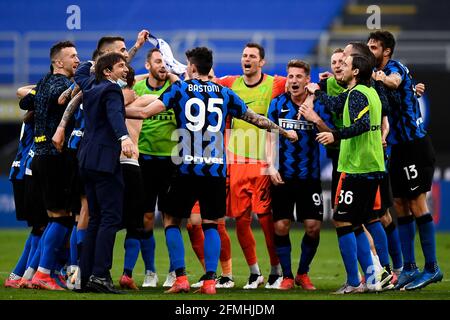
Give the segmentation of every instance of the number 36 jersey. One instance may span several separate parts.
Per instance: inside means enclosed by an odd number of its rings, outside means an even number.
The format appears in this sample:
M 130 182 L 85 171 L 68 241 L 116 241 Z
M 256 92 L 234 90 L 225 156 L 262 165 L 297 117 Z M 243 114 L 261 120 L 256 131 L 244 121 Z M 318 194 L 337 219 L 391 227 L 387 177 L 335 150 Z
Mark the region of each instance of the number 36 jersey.
M 172 136 L 173 140 L 177 139 L 178 143 L 172 157 L 173 162 L 178 165 L 179 172 L 184 175 L 226 177 L 226 154 L 224 144 L 224 138 L 227 115 L 239 118 L 246 112 L 247 108 L 244 102 L 230 89 L 210 81 L 195 80 L 179 81 L 172 84 L 159 98 L 168 109 L 173 108 L 177 124 L 177 128 Z

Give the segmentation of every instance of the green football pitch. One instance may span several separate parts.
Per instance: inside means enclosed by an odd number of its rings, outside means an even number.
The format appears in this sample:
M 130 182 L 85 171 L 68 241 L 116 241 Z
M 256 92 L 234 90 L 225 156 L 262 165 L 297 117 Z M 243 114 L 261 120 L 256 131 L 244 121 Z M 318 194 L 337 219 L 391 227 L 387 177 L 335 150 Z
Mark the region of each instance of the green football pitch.
M 322 231 L 320 244 L 309 274 L 314 284 L 319 290 L 312 292 L 307 292 L 298 287 L 288 292 L 282 292 L 261 287 L 255 290 L 242 290 L 243 286 L 246 282 L 249 272 L 242 252 L 239 246 L 234 229 L 228 229 L 232 240 L 233 273 L 235 281 L 235 287 L 231 289 L 218 289 L 217 295 L 209 296 L 194 294 L 192 288 L 189 294 L 172 295 L 164 294 L 161 286 L 165 279 L 168 269 L 168 256 L 164 238 L 164 231 L 158 227 L 155 231 L 156 243 L 156 266 L 159 279 L 159 287 L 142 289 L 138 291 L 128 291 L 126 295 L 84 294 L 69 291 L 57 292 L 39 290 L 11 289 L 0 286 L 0 300 L 110 300 L 114 299 L 123 300 L 198 300 L 202 299 L 221 300 L 444 300 L 450 300 L 450 233 L 437 233 L 437 254 L 439 263 L 444 275 L 443 281 L 429 286 L 421 290 L 412 292 L 398 291 L 392 291 L 374 294 L 365 294 L 338 296 L 330 294 L 342 285 L 345 280 L 344 267 L 340 256 L 335 232 L 330 229 Z M 14 267 L 29 230 L 12 230 L 0 229 L 0 280 L 2 284 Z M 182 230 L 185 243 L 187 274 L 191 283 L 196 282 L 202 274 L 202 268 L 192 250 L 186 230 Z M 123 244 L 125 231 L 119 231 L 116 240 L 112 276 L 116 286 L 122 271 L 124 253 Z M 254 230 L 260 267 L 266 278 L 270 269 L 264 238 L 260 229 Z M 292 253 L 292 271 L 296 272 L 300 251 L 300 244 L 303 233 L 301 229 L 297 227 L 291 231 Z M 138 285 L 142 284 L 144 273 L 144 266 L 140 256 L 133 273 L 133 276 Z M 420 242 L 416 236 L 416 253 L 418 266 L 423 266 L 423 258 L 420 248 Z M 220 264 L 218 272 L 220 275 Z

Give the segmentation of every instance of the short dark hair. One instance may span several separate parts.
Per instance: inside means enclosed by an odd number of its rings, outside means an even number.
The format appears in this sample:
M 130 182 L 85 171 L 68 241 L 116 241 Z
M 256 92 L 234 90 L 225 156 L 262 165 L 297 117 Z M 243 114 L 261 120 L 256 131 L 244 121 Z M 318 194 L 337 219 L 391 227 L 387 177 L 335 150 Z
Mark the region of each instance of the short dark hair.
M 374 69 L 373 60 L 368 57 L 364 55 L 358 54 L 351 54 L 352 59 L 352 70 L 359 69 L 359 73 L 356 76 L 356 81 L 358 84 L 362 84 L 368 86 L 370 86 L 370 80 L 372 75 L 373 67 Z
M 248 43 L 247 43 L 245 47 L 252 48 L 257 48 L 259 52 L 260 58 L 263 59 L 265 58 L 265 49 L 259 44 L 250 42 Z
M 383 31 L 379 30 L 371 33 L 370 34 L 368 38 L 368 41 L 372 39 L 376 41 L 380 41 L 382 46 L 383 50 L 387 49 L 391 49 L 390 57 L 391 56 L 393 55 L 396 43 L 395 39 L 393 35 L 393 34 L 388 31 Z
M 287 65 L 287 70 L 292 67 L 300 68 L 304 69 L 307 76 L 311 75 L 310 74 L 310 66 L 307 62 L 297 59 L 293 59 L 289 61 Z
M 154 52 L 159 52 L 161 51 L 157 48 L 155 47 L 151 49 L 147 52 L 146 60 L 149 61 Z
M 99 57 L 99 53 L 98 49 L 95 49 L 92 54 L 92 61 L 94 61 Z
M 99 54 L 102 54 L 104 50 L 105 46 L 109 45 L 115 42 L 116 41 L 121 41 L 125 42 L 125 40 L 123 37 L 117 36 L 105 36 L 101 38 L 100 39 L 97 44 L 97 49 L 99 52 Z
M 358 42 L 351 42 L 348 44 L 352 46 L 352 51 L 356 54 L 365 56 L 372 60 L 372 64 L 375 65 L 376 58 L 375 57 L 366 43 Z
M 114 52 L 110 52 L 99 57 L 95 65 L 95 73 L 96 81 L 99 82 L 105 79 L 103 72 L 106 69 L 112 70 L 113 66 L 117 63 L 121 61 L 127 62 L 125 58 L 122 54 Z
M 200 75 L 208 75 L 213 65 L 213 54 L 211 50 L 206 47 L 196 47 L 196 48 L 189 50 L 185 52 L 187 58 L 190 63 L 196 66 L 198 71 Z
M 53 45 L 50 50 L 50 58 L 52 61 L 53 63 L 53 60 L 55 57 L 62 49 L 70 47 L 75 47 L 74 43 L 70 41 L 62 41 Z
M 128 70 L 126 78 L 127 86 L 129 88 L 133 88 L 134 82 L 135 84 L 135 70 L 130 66 L 132 65 L 126 64 Z
M 332 55 L 338 53 L 342 53 L 345 51 L 341 48 L 337 48 L 333 50 Z

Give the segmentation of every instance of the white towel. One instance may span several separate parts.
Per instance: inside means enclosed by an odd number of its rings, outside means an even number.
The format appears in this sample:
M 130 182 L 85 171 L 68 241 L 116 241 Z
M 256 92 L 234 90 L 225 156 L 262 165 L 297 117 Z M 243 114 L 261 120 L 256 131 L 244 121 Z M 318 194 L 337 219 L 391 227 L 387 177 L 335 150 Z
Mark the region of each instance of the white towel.
M 169 44 L 161 38 L 157 38 L 150 34 L 148 40 L 151 44 L 160 50 L 162 56 L 167 70 L 171 73 L 178 75 L 184 74 L 187 68 L 187 66 L 181 63 L 174 58 L 172 51 Z

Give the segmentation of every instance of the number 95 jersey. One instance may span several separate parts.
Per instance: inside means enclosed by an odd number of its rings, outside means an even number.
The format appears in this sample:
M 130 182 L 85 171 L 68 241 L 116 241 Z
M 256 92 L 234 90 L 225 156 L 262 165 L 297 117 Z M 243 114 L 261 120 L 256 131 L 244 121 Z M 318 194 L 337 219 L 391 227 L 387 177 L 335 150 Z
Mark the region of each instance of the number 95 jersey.
M 177 128 L 172 136 L 173 140 L 179 139 L 172 155 L 172 161 L 177 164 L 180 174 L 187 175 L 205 176 L 226 177 L 226 154 L 224 144 L 224 139 L 226 120 L 228 115 L 239 118 L 248 110 L 245 103 L 230 89 L 210 81 L 195 80 L 179 81 L 174 83 L 163 92 L 159 98 L 168 109 L 173 108 L 177 124 Z

